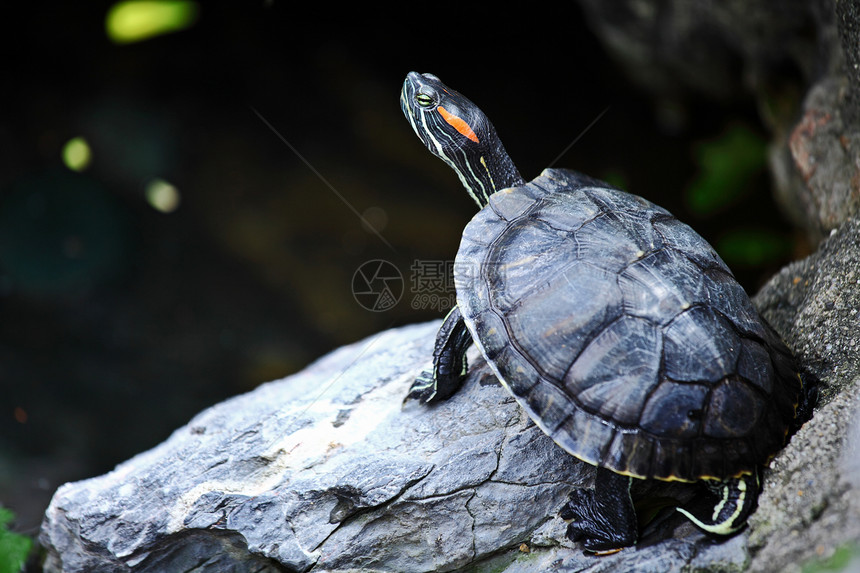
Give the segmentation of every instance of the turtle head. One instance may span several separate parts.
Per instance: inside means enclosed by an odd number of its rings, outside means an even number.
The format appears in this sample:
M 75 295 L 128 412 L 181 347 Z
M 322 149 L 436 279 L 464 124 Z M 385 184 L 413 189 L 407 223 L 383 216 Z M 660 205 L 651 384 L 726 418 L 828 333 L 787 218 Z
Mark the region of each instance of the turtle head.
M 435 75 L 410 72 L 405 80 L 401 94 L 401 108 L 418 136 L 429 150 L 452 167 L 458 175 L 472 198 L 482 207 L 486 205 L 491 194 L 501 189 L 522 184 L 523 180 L 504 148 L 492 124 L 478 107 L 468 99 L 445 85 Z

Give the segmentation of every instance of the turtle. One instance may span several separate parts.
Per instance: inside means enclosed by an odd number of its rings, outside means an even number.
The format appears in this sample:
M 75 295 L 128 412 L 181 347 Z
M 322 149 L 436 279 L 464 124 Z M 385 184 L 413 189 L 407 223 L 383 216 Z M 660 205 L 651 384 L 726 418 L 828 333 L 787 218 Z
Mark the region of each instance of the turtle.
M 408 73 L 400 97 L 401 108 L 416 134 L 430 151 L 451 166 L 480 210 L 465 227 L 453 267 L 457 303 L 443 320 L 435 342 L 432 367 L 416 377 L 405 398 L 433 405 L 455 394 L 470 370 L 465 352 L 474 342 L 497 378 L 541 430 L 568 453 L 597 468 L 594 487 L 574 489 L 559 513 L 567 522 L 566 536 L 593 554 L 613 552 L 636 544 L 640 536 L 630 487 L 635 479 L 698 483 L 709 503 L 674 507 L 700 529 L 719 538 L 740 531 L 755 508 L 760 490 L 760 471 L 783 446 L 806 414 L 810 387 L 790 349 L 764 319 L 714 248 L 689 226 L 655 203 L 573 170 L 546 168 L 536 179 L 526 183 L 506 151 L 492 123 L 476 105 L 432 74 Z

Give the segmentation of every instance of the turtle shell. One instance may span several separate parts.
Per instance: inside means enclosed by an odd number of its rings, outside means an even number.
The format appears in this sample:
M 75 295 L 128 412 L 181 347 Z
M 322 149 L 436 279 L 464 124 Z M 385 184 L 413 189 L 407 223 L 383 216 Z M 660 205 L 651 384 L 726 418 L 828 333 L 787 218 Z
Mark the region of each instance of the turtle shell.
M 496 374 L 540 428 L 569 453 L 589 463 L 637 478 L 670 480 L 725 479 L 763 464 L 783 445 L 802 387 L 792 356 L 779 337 L 759 316 L 745 292 L 712 247 L 697 233 L 655 204 L 571 171 L 548 169 L 532 182 L 495 193 L 465 229 L 454 267 L 459 307 L 475 342 Z

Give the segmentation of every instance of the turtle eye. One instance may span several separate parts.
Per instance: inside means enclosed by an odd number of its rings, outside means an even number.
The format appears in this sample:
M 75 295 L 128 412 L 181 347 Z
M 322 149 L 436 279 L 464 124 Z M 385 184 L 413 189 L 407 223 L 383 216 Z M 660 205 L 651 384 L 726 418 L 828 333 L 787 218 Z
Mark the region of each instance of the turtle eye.
M 421 93 L 418 93 L 415 97 L 416 102 L 422 107 L 432 107 L 434 99 L 429 95 Z

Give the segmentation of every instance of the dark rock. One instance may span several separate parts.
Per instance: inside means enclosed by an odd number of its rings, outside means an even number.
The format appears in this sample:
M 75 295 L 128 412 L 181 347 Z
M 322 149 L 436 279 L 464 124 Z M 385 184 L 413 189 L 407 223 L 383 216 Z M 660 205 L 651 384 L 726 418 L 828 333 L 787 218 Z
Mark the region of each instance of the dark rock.
M 776 3 L 766 1 L 690 2 L 678 0 L 579 0 L 590 25 L 611 55 L 637 84 L 653 95 L 657 111 L 675 109 L 692 96 L 705 97 L 722 101 L 734 101 L 754 95 L 768 95 L 775 86 L 783 88 L 785 83 L 808 83 L 820 66 L 822 56 L 817 31 L 817 5 L 807 0 L 792 0 Z
M 798 117 L 787 116 L 775 125 L 771 159 L 778 200 L 795 223 L 804 228 L 812 241 L 818 241 L 831 231 L 855 216 L 860 208 L 860 73 L 860 11 L 855 1 L 836 0 L 831 1 L 824 0 L 812 4 L 816 9 L 816 17 L 810 21 L 818 40 L 817 45 L 818 65 L 808 77 L 805 96 Z
M 761 119 L 772 131 L 770 164 L 778 203 L 795 224 L 805 230 L 814 245 L 831 231 L 857 214 L 860 203 L 860 10 L 855 0 L 794 0 L 775 3 L 767 0 L 693 3 L 682 0 L 580 0 L 590 23 L 611 54 L 620 62 L 631 78 L 652 94 L 658 117 L 666 117 L 669 123 L 683 116 L 684 101 L 692 95 L 721 101 L 753 99 L 761 112 Z
M 802 117 L 772 152 L 771 165 L 777 185 L 777 198 L 794 221 L 806 230 L 814 240 L 818 240 L 856 214 L 860 205 L 860 126 L 847 111 L 851 108 L 849 96 L 849 79 L 840 75 L 825 78 L 817 82 L 809 92 L 803 106 Z
M 849 119 L 854 125 L 860 118 L 856 117 L 860 112 L 860 5 L 856 1 L 846 0 L 838 0 L 836 4 L 836 23 L 838 28 L 841 45 L 845 60 L 845 73 L 849 79 L 851 92 L 848 97 L 846 111 L 849 115 Z

